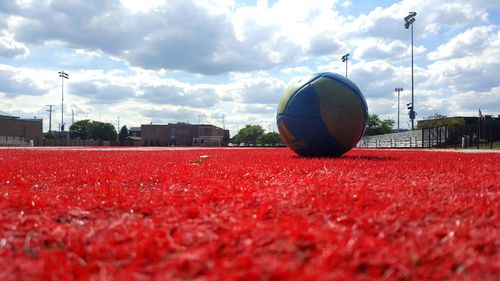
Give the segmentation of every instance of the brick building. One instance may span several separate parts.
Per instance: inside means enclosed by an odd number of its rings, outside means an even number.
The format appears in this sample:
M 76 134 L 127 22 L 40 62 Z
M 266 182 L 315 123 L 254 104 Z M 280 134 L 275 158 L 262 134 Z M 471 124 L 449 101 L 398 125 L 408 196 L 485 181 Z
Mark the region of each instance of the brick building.
M 141 137 L 141 127 L 130 127 L 129 130 L 129 136 L 134 137 Z
M 22 119 L 18 117 L 13 116 L 3 111 L 0 111 L 0 136 L 7 137 L 18 137 L 23 138 L 27 141 L 32 140 L 36 142 L 43 140 L 43 119 Z
M 227 145 L 229 138 L 229 131 L 212 125 L 204 124 L 196 124 L 178 123 L 174 124 L 170 123 L 168 124 L 157 124 L 141 125 L 141 132 L 142 144 L 145 146 L 222 146 Z

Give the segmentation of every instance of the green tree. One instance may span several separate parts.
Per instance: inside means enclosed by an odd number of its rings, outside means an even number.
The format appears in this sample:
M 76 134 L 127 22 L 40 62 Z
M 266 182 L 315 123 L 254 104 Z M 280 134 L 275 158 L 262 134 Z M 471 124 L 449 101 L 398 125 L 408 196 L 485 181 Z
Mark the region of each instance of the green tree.
M 104 140 L 112 141 L 117 139 L 117 133 L 113 125 L 109 123 L 107 123 L 96 121 L 85 120 L 81 120 L 72 124 L 69 129 L 71 138 L 87 139 Z
M 234 141 L 237 143 L 253 144 L 253 145 L 257 144 L 257 140 L 264 134 L 264 129 L 259 125 L 246 125 L 244 128 L 240 129 L 238 133 L 234 136 Z
M 91 124 L 91 132 L 90 136 L 92 139 L 110 141 L 115 141 L 117 138 L 117 133 L 114 126 L 110 123 L 99 122 L 94 120 Z
M 43 137 L 46 139 L 55 139 L 57 138 L 56 134 L 52 131 L 53 132 L 47 132 L 43 134 Z
M 73 138 L 84 139 L 88 139 L 90 138 L 91 128 L 91 121 L 89 120 L 82 120 L 75 122 L 71 125 L 69 129 L 70 137 Z
M 365 135 L 369 136 L 370 135 L 379 135 L 383 134 L 392 133 L 393 132 L 394 120 L 390 119 L 381 120 L 379 116 L 376 114 L 370 114 L 368 120 L 368 126 L 366 130 Z
M 279 134 L 276 132 L 269 132 L 264 134 L 259 138 L 258 142 L 264 145 L 274 146 L 278 143 L 281 143 L 281 140 Z
M 119 140 L 121 145 L 123 145 L 125 140 L 126 140 L 129 135 L 128 130 L 128 128 L 124 125 L 121 129 L 119 135 Z

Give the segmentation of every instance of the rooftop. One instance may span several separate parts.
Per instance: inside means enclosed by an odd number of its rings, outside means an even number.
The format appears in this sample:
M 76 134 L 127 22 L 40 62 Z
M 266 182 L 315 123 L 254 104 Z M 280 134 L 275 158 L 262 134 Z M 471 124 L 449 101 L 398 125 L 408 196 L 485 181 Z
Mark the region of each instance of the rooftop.
M 4 111 L 0 110 L 0 118 L 13 118 L 18 119 L 19 117 L 14 116 Z

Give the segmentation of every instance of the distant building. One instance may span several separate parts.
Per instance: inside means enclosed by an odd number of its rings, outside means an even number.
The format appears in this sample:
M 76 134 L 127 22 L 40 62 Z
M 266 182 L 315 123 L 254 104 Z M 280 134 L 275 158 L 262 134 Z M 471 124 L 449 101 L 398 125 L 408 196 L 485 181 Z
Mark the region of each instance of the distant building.
M 170 123 L 168 124 L 155 124 L 141 125 L 141 138 L 143 146 L 226 146 L 229 140 L 229 131 L 212 125 L 204 124 L 196 124 L 178 123 L 174 124 Z
M 27 141 L 33 140 L 34 141 L 41 141 L 43 138 L 43 119 L 22 119 L 0 110 L 0 136 L 5 137 L 18 137 L 23 138 Z
M 141 137 L 128 136 L 125 141 L 125 144 L 129 146 L 140 146 L 142 145 L 142 141 Z
M 437 127 L 442 126 L 451 126 L 458 123 L 460 125 L 467 125 L 476 124 L 481 119 L 482 121 L 495 120 L 500 120 L 500 115 L 497 117 L 490 115 L 485 115 L 482 117 L 477 116 L 469 117 L 460 116 L 454 117 L 447 117 L 431 119 L 419 120 L 417 124 L 417 129 Z M 460 122 L 456 122 L 459 120 L 464 120 Z
M 129 132 L 128 131 L 129 136 L 134 137 L 141 137 L 141 127 L 130 127 Z

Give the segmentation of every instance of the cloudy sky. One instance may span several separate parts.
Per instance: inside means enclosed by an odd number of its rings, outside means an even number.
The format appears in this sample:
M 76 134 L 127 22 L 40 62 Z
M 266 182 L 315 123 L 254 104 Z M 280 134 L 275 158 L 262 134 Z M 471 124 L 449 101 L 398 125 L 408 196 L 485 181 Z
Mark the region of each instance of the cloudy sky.
M 401 87 L 401 128 L 409 128 L 406 105 L 411 99 L 411 32 L 404 28 L 403 18 L 411 11 L 417 12 L 414 29 L 415 85 L 415 107 L 418 120 L 436 113 L 452 116 L 476 116 L 479 108 L 485 114 L 500 114 L 500 2 L 496 0 L 363 1 L 325 0 L 279 0 L 273 1 L 233 0 L 6 0 L 0 2 L 0 109 L 25 118 L 44 118 L 44 130 L 48 130 L 49 104 L 54 104 L 53 129 L 61 123 L 61 79 L 57 72 L 63 70 L 69 74 L 69 79 L 64 81 L 64 122 L 70 126 L 72 111 L 75 120 L 92 119 L 130 127 L 142 124 L 178 122 L 223 124 L 233 133 L 246 124 L 259 124 L 266 130 L 276 130 L 275 114 L 279 98 L 290 81 L 313 72 L 328 71 L 345 74 L 345 66 L 339 58 L 349 52 L 348 77 L 358 85 L 367 100 L 370 112 L 385 118 L 397 119 L 397 98 L 394 88 Z

